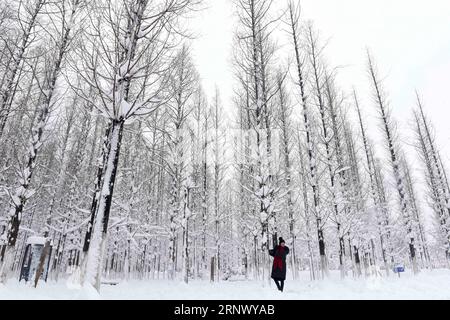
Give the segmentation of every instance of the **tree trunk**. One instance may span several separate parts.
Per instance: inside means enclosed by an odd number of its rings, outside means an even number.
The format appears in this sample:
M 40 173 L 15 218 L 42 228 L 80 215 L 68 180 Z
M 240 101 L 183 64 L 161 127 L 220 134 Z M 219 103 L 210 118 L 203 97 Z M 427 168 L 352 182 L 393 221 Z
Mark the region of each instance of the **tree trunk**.
M 34 286 L 36 289 L 39 280 L 42 275 L 44 271 L 45 266 L 45 262 L 47 257 L 50 253 L 50 240 L 51 239 L 47 238 L 43 250 L 41 254 L 39 265 L 35 276 Z
M 108 225 L 114 189 L 118 166 L 122 139 L 123 136 L 124 120 L 112 120 L 111 129 L 107 138 L 108 146 L 104 166 L 101 171 L 102 182 L 98 200 L 98 204 L 95 215 L 95 219 L 92 231 L 92 235 L 87 255 L 85 283 L 89 283 L 99 291 L 101 279 L 101 270 L 107 239 Z

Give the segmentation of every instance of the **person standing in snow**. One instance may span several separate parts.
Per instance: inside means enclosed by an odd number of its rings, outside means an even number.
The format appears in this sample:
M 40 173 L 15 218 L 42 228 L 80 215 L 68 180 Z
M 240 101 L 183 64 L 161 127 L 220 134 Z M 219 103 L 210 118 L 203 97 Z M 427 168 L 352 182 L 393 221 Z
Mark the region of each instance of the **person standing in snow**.
M 283 292 L 284 286 L 284 282 L 286 278 L 286 257 L 289 252 L 289 248 L 285 244 L 284 238 L 280 237 L 279 240 L 279 245 L 273 249 L 269 251 L 270 256 L 274 257 L 273 265 L 272 270 L 271 276 L 274 280 L 279 291 Z

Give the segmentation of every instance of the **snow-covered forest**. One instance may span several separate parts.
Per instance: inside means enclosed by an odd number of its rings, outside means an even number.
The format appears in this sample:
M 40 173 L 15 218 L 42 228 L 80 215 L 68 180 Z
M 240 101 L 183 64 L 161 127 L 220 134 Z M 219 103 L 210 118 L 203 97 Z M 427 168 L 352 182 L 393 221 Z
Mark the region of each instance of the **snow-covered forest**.
M 375 55 L 366 50 L 366 81 L 372 87 L 368 105 L 356 88 L 349 92 L 341 89 L 338 79 L 339 68 L 328 63 L 327 38 L 321 35 L 320 26 L 302 17 L 299 1 L 286 1 L 283 11 L 273 9 L 273 0 L 234 0 L 233 5 L 237 19 L 229 62 L 234 73 L 233 98 L 230 106 L 221 99 L 221 87 L 208 93 L 192 56 L 191 44 L 196 40 L 189 24 L 209 2 L 198 0 L 0 0 L 0 282 L 19 281 L 24 266 L 35 260 L 28 282 L 37 287 L 46 281 L 67 281 L 101 290 L 104 284 L 116 281 L 221 282 L 235 278 L 269 284 L 272 259 L 268 254 L 282 235 L 291 251 L 287 257 L 288 279 L 297 280 L 306 273 L 311 281 L 321 281 L 337 271 L 340 278 L 397 277 L 393 269 L 399 265 L 418 276 L 424 270 L 450 268 L 450 189 L 447 166 L 427 112 L 427 100 L 418 90 L 410 93 L 418 101 L 410 109 L 410 132 L 399 130 L 388 95 L 393 88 L 385 87 L 383 65 L 378 69 Z M 376 125 L 367 120 L 368 109 L 377 113 Z M 287 39 L 282 56 L 277 39 L 280 35 Z M 373 135 L 383 136 L 383 145 L 375 145 Z M 38 257 L 30 255 L 32 249 L 40 246 Z M 413 146 L 404 143 L 407 134 Z

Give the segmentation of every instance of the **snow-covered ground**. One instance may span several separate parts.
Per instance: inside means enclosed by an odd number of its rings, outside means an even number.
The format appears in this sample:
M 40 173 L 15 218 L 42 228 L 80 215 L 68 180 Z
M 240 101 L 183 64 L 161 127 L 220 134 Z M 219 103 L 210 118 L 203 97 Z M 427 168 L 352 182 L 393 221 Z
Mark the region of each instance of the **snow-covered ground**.
M 339 273 L 333 272 L 328 280 L 309 282 L 307 273 L 301 275 L 304 280 L 294 281 L 286 280 L 285 292 L 281 293 L 276 290 L 274 285 L 263 286 L 260 282 L 248 281 L 225 281 L 215 284 L 205 281 L 194 281 L 187 285 L 181 282 L 173 282 L 164 280 L 152 281 L 138 281 L 122 282 L 117 285 L 103 285 L 99 296 L 93 288 L 77 288 L 66 281 L 43 283 L 36 289 L 23 283 L 19 284 L 15 279 L 9 280 L 6 285 L 0 285 L 0 299 L 47 299 L 58 300 L 87 299 L 122 300 L 134 299 L 141 300 L 276 300 L 280 299 L 301 300 L 317 299 L 321 300 L 348 299 L 352 300 L 361 299 L 404 299 L 413 300 L 417 299 L 450 300 L 450 270 L 435 270 L 431 271 L 423 271 L 417 276 L 406 273 L 399 278 L 395 275 L 388 278 L 375 277 L 358 279 L 349 278 L 344 280 L 339 280 Z

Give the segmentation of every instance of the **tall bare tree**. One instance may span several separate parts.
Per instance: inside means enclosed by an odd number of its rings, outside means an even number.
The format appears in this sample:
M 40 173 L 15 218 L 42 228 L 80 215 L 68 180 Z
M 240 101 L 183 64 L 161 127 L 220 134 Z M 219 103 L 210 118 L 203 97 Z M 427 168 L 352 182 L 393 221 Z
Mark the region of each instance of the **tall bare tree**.
M 303 122 L 306 138 L 306 145 L 308 156 L 308 174 L 313 196 L 312 203 L 312 213 L 315 217 L 316 221 L 317 235 L 322 275 L 328 274 L 328 264 L 327 260 L 324 230 L 326 221 L 325 217 L 321 211 L 320 205 L 318 167 L 318 159 L 317 152 L 314 146 L 316 138 L 313 129 L 313 121 L 310 108 L 311 102 L 309 101 L 306 87 L 307 83 L 305 74 L 306 64 L 306 57 L 302 53 L 301 49 L 300 18 L 300 8 L 290 1 L 289 6 L 289 22 L 295 55 L 297 78 L 295 82 L 298 90 L 301 101 Z
M 175 44 L 177 36 L 183 32 L 179 28 L 180 18 L 200 2 L 195 0 L 180 0 L 151 2 L 147 0 L 129 0 L 121 2 L 98 1 L 90 4 L 90 22 L 84 42 L 76 53 L 82 64 L 74 65 L 74 69 L 80 74 L 85 82 L 94 87 L 101 103 L 94 107 L 109 120 L 102 153 L 102 162 L 99 168 L 96 190 L 91 209 L 91 226 L 86 236 L 85 244 L 86 266 L 86 281 L 100 290 L 101 267 L 106 244 L 109 218 L 125 122 L 131 118 L 151 113 L 167 99 L 163 91 L 169 78 L 160 76 L 167 71 L 167 56 Z M 84 92 L 76 88 L 77 93 L 88 101 L 90 97 Z
M 381 127 L 385 137 L 386 149 L 388 151 L 390 163 L 395 182 L 395 188 L 398 194 L 398 202 L 406 233 L 406 236 L 409 249 L 409 256 L 415 273 L 417 273 L 418 269 L 416 257 L 416 243 L 417 237 L 414 231 L 413 220 L 412 214 L 410 210 L 408 194 L 406 190 L 404 178 L 402 174 L 401 161 L 402 161 L 398 146 L 396 143 L 396 138 L 393 120 L 383 90 L 370 54 L 368 54 L 368 69 L 374 92 L 374 98 L 380 117 Z

